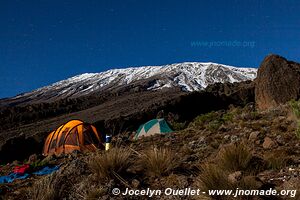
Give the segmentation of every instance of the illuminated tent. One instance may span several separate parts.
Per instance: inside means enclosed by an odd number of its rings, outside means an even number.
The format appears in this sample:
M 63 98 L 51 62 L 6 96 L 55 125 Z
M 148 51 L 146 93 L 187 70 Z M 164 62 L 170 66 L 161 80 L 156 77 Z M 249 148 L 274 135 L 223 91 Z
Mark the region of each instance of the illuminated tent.
M 83 151 L 94 151 L 99 148 L 104 148 L 102 142 L 101 135 L 99 135 L 95 127 L 87 123 L 85 123 L 80 120 L 72 120 L 62 125 L 48 135 L 45 142 L 43 151 L 43 155 L 46 156 L 55 154 L 56 155 L 67 154 L 73 152 L 74 150 Z

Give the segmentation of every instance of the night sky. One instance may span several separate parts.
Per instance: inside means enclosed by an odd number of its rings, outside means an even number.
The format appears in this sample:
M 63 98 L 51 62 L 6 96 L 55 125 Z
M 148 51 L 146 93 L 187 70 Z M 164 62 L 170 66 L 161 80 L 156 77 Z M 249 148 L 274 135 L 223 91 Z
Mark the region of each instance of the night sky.
M 300 1 L 296 0 L 267 1 L 261 0 L 243 0 L 239 1 L 215 0 L 208 1 L 200 0 L 179 1 L 145 0 L 21 0 L 0 0 L 0 98 L 13 96 L 20 93 L 29 91 L 78 74 L 89 72 L 100 72 L 108 69 L 132 66 L 158 65 L 189 61 L 212 62 L 244 67 L 258 67 L 263 58 L 270 53 L 279 54 L 291 60 L 300 62 Z

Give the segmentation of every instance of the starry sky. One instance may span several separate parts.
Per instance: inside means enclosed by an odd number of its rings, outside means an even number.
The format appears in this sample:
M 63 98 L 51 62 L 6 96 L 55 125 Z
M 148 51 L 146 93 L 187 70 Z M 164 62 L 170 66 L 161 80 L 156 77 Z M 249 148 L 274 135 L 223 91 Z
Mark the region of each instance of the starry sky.
M 11 97 L 23 92 L 29 91 L 78 74 L 89 72 L 100 72 L 108 69 L 132 66 L 158 65 L 189 61 L 206 62 L 213 62 L 244 67 L 258 67 L 263 58 L 270 53 L 280 54 L 288 59 L 300 62 L 300 0 L 245 0 L 241 1 L 229 0 L 191 0 L 187 1 L 181 0 L 49 0 L 0 0 L 0 98 Z

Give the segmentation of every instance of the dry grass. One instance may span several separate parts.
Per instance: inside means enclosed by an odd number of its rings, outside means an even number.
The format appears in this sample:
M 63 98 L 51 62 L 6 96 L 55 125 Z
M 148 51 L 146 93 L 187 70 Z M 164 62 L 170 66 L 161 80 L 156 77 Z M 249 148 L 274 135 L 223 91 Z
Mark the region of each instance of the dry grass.
M 157 149 L 158 148 L 154 148 L 146 150 L 140 155 L 139 164 L 139 165 L 144 169 L 146 174 L 150 176 L 158 177 L 160 176 L 169 174 L 170 172 L 180 165 L 181 161 L 176 157 L 174 152 L 173 152 L 169 149 L 165 148 L 161 148 Z
M 297 128 L 295 132 L 296 135 L 299 140 L 300 138 L 300 101 L 293 100 L 292 99 L 289 103 L 293 113 L 296 119 L 297 124 Z
M 261 185 L 261 183 L 255 180 L 255 176 L 242 176 L 241 179 L 234 183 L 230 182 L 228 178 L 229 173 L 224 171 L 218 165 L 214 164 L 205 164 L 201 166 L 201 173 L 198 178 L 197 183 L 198 187 L 202 190 L 207 192 L 209 190 L 235 190 L 236 188 L 248 190 L 254 189 L 258 189 Z M 232 199 L 231 197 L 223 195 L 224 196 L 213 196 L 213 199 L 221 200 L 228 199 Z M 241 196 L 233 199 L 235 199 L 242 200 L 247 199 L 251 199 L 254 197 L 248 196 Z
M 201 188 L 205 190 L 206 191 L 212 189 L 231 189 L 233 185 L 228 181 L 228 173 L 224 173 L 224 171 L 219 167 L 215 164 L 204 164 L 199 168 L 201 169 L 201 173 L 199 177 L 200 184 Z
M 59 178 L 56 173 L 49 175 L 35 182 L 32 187 L 28 188 L 26 192 L 26 197 L 27 195 L 28 199 L 35 200 L 48 200 L 59 199 L 61 198 L 61 194 L 62 192 L 59 187 L 56 183 Z
M 233 189 L 234 185 L 228 181 L 228 174 L 224 172 L 221 168 L 214 164 L 205 164 L 200 167 L 201 169 L 201 173 L 197 181 L 198 187 L 202 189 L 201 190 L 206 192 L 209 190 L 220 190 Z M 215 196 L 212 198 L 217 199 L 226 199 L 226 196 Z
M 68 196 L 73 192 L 75 183 L 81 182 L 81 181 L 88 172 L 87 166 L 86 162 L 79 159 L 75 159 L 61 166 L 59 170 L 55 172 L 50 175 L 42 177 L 34 182 L 32 186 L 26 189 L 25 194 L 26 192 L 27 199 L 38 200 L 47 200 L 64 199 L 68 199 Z
M 278 170 L 284 168 L 286 166 L 288 159 L 288 158 L 287 154 L 283 151 L 274 151 L 276 152 L 271 152 L 267 153 L 264 157 L 264 159 L 266 162 L 269 169 Z
M 232 144 L 226 147 L 219 152 L 218 162 L 223 169 L 227 171 L 240 171 L 245 170 L 249 167 L 250 163 L 250 161 L 252 158 L 252 154 L 249 148 L 243 143 L 240 143 L 236 144 Z
M 103 179 L 107 180 L 114 179 L 118 179 L 127 173 L 128 168 L 132 165 L 132 159 L 131 159 L 133 155 L 131 150 L 128 148 L 124 148 L 116 147 L 104 152 L 98 153 L 89 161 L 89 165 L 92 171 L 96 174 L 98 178 L 103 180 Z
M 255 176 L 244 176 L 246 177 L 242 177 L 242 178 L 238 183 L 236 187 L 241 189 L 248 190 L 252 190 L 257 189 L 261 187 L 262 183 L 256 180 Z
M 75 199 L 92 200 L 101 199 L 102 196 L 107 194 L 107 190 L 102 187 L 104 186 L 97 184 L 92 184 L 90 180 L 84 180 L 84 181 L 74 186 L 75 190 L 73 193 Z

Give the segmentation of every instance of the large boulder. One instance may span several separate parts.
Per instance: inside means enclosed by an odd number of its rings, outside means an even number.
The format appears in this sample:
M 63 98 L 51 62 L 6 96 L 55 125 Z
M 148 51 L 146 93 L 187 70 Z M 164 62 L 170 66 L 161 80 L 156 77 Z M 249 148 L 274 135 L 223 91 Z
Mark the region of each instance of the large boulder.
M 298 99 L 300 96 L 300 64 L 295 62 L 289 61 L 282 57 L 277 55 L 270 55 L 265 58 L 261 64 L 260 68 L 258 70 L 257 77 L 255 81 L 255 100 L 257 105 L 259 109 L 263 110 L 274 107 L 278 106 L 279 104 L 283 104 L 287 102 L 292 99 Z

